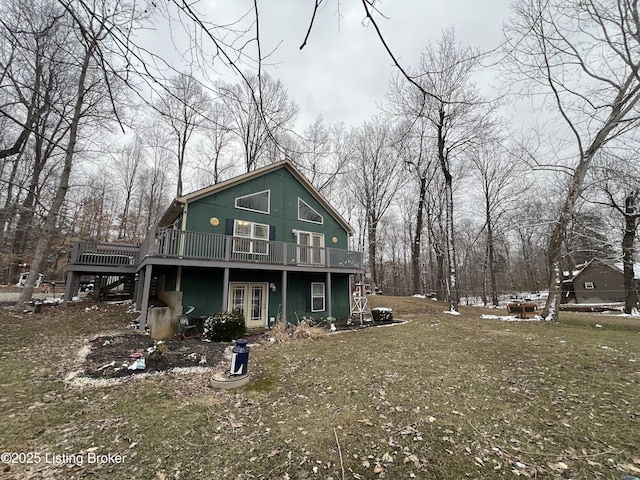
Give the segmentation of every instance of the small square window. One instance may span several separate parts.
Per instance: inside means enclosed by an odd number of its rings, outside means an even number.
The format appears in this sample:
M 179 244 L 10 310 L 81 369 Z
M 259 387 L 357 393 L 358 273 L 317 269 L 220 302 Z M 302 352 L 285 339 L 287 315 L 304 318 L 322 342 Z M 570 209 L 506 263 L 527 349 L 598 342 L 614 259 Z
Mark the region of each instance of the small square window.
M 584 288 L 587 289 L 595 289 L 595 285 L 594 282 L 584 282 Z

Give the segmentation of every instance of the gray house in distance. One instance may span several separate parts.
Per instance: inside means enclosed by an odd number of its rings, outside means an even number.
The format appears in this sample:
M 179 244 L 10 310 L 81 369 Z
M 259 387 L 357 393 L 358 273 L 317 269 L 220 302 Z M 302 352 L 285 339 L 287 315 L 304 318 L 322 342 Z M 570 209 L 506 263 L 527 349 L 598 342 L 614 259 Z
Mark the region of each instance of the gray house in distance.
M 600 259 L 594 258 L 573 272 L 572 276 L 563 281 L 563 303 L 592 304 L 616 303 L 624 302 L 625 298 L 624 280 L 622 264 L 616 264 Z

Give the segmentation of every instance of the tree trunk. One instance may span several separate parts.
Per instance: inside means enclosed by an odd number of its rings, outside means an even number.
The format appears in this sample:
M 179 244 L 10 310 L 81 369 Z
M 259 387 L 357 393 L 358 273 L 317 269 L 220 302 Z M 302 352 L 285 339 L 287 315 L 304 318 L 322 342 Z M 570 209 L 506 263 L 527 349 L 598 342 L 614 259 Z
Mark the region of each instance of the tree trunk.
M 489 214 L 489 206 L 487 203 L 486 213 L 487 217 L 487 254 L 488 258 L 487 259 L 489 274 L 491 301 L 494 306 L 498 306 L 497 284 L 496 280 L 495 263 L 495 254 L 493 232 L 493 226 Z
M 36 280 L 41 269 L 50 246 L 50 242 L 55 230 L 58 214 L 64 202 L 69 186 L 69 182 L 78 135 L 79 126 L 82 119 L 86 88 L 87 73 L 95 45 L 95 41 L 86 49 L 78 80 L 76 98 L 73 116 L 70 123 L 69 138 L 65 154 L 63 168 L 61 172 L 59 184 L 53 201 L 44 222 L 43 233 L 38 237 L 30 272 L 17 304 L 17 308 L 23 308 L 32 298 Z
M 453 188 L 452 183 L 453 179 L 449 167 L 447 153 L 445 150 L 445 112 L 442 106 L 439 111 L 439 120 L 437 125 L 438 137 L 438 157 L 445 181 L 446 221 L 446 237 L 447 249 L 448 273 L 446 286 L 447 290 L 447 300 L 450 306 L 450 311 L 458 312 L 459 295 L 456 274 L 456 256 L 454 236 Z
M 542 317 L 548 321 L 557 322 L 559 315 L 559 306 L 561 302 L 561 286 L 562 280 L 560 263 L 562 256 L 562 248 L 567 228 L 571 219 L 575 204 L 582 190 L 583 182 L 592 160 L 593 153 L 583 157 L 576 168 L 570 184 L 569 191 L 566 197 L 558 219 L 554 227 L 549 241 L 548 252 L 549 288 L 548 298 L 542 313 Z
M 625 295 L 625 303 L 624 310 L 625 314 L 632 314 L 633 310 L 637 308 L 638 296 L 634 278 L 634 243 L 637 226 L 637 218 L 635 210 L 635 205 L 637 198 L 637 192 L 632 192 L 625 200 L 625 229 L 622 241 L 623 259 L 623 268 Z
M 422 233 L 424 226 L 423 220 L 427 179 L 425 174 L 420 179 L 420 186 L 419 199 L 416 223 L 415 234 L 411 250 L 412 275 L 413 279 L 413 294 L 423 293 L 422 279 L 420 262 L 421 258 Z
M 376 242 L 377 230 L 377 221 L 370 219 L 368 223 L 367 229 L 368 245 L 369 265 L 372 281 L 374 286 L 378 287 L 378 275 L 376 262 L 377 248 Z

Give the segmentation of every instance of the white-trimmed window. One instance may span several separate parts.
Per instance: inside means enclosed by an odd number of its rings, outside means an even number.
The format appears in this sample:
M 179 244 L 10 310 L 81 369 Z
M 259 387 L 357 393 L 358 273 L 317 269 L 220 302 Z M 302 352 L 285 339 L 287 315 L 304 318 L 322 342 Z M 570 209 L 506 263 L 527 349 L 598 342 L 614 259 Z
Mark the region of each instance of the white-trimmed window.
M 593 282 L 584 282 L 584 288 L 587 289 L 595 289 L 595 283 Z
M 233 236 L 242 238 L 234 238 L 233 247 L 234 253 L 249 253 L 265 255 L 268 253 L 269 225 L 239 220 L 234 220 L 234 225 Z
M 325 256 L 324 251 L 324 234 L 311 232 L 297 231 L 298 249 L 298 263 L 305 264 L 323 265 Z
M 311 311 L 316 312 L 325 311 L 325 283 L 319 282 L 311 283 Z
M 235 207 L 239 209 L 268 214 L 270 213 L 270 190 L 267 190 L 235 198 Z
M 298 196 L 298 220 L 319 224 L 323 224 L 323 216 L 320 214 L 303 200 Z

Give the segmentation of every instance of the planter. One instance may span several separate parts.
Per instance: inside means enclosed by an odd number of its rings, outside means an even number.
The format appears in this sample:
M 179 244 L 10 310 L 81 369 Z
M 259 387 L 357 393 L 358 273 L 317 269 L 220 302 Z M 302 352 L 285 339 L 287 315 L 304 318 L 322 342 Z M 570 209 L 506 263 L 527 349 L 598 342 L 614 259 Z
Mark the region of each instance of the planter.
M 376 307 L 371 310 L 371 314 L 374 322 L 382 323 L 383 322 L 389 322 L 393 321 L 393 314 L 391 308 L 380 307 Z

